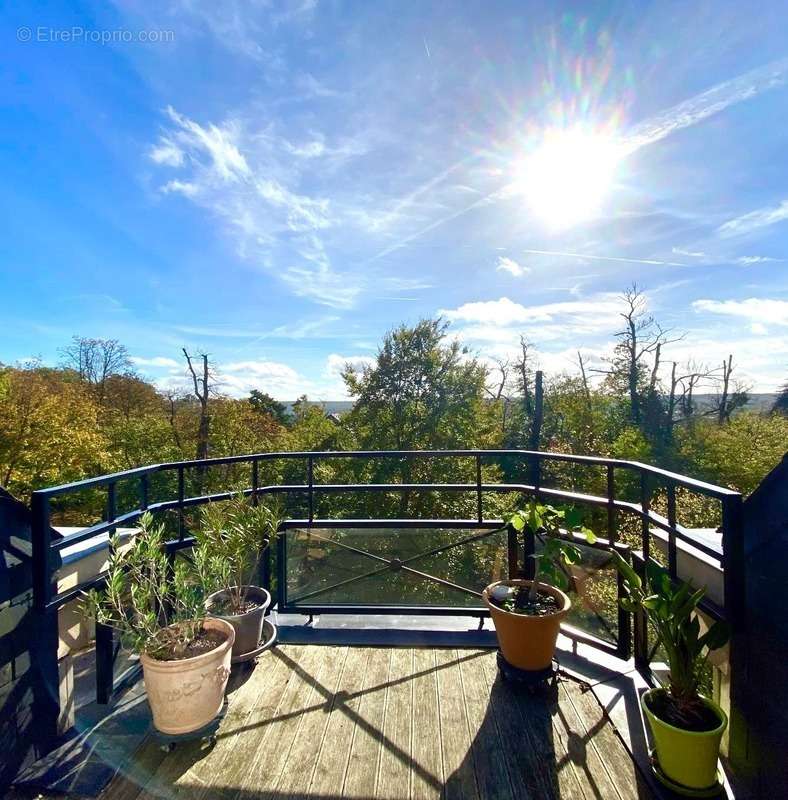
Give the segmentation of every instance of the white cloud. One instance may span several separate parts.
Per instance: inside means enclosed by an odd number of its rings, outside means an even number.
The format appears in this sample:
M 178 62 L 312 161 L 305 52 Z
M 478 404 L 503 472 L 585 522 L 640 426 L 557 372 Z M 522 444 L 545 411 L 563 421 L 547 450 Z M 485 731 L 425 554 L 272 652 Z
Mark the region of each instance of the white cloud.
M 228 363 L 222 366 L 218 382 L 222 390 L 235 397 L 242 397 L 248 395 L 252 389 L 259 389 L 268 393 L 279 400 L 291 400 L 308 391 L 311 387 L 311 383 L 290 366 L 280 362 L 264 360 L 249 360 Z
M 727 221 L 716 230 L 721 237 L 729 237 L 747 234 L 753 231 L 788 219 L 788 201 L 782 201 L 778 206 L 761 208 Z
M 199 192 L 199 188 L 196 184 L 186 181 L 182 181 L 175 179 L 164 184 L 161 190 L 164 194 L 174 193 L 178 193 L 190 198 L 195 196 Z
M 192 151 L 202 151 L 210 156 L 214 171 L 227 180 L 236 180 L 247 176 L 251 173 L 246 160 L 241 153 L 237 143 L 240 133 L 239 125 L 232 120 L 221 127 L 211 124 L 205 127 L 177 112 L 171 105 L 165 111 L 176 126 L 174 137 L 179 144 Z
M 155 163 L 174 167 L 178 167 L 182 165 L 184 161 L 184 154 L 182 149 L 172 141 L 166 137 L 161 137 L 159 144 L 150 149 L 149 156 Z
M 593 298 L 529 306 L 524 306 L 505 297 L 495 301 L 482 301 L 467 303 L 455 309 L 445 309 L 438 312 L 449 320 L 464 323 L 493 323 L 504 326 L 561 321 L 579 321 L 585 318 L 592 320 L 616 314 L 620 311 L 620 299 L 614 294 L 600 294 Z
M 731 300 L 719 301 L 707 299 L 700 299 L 692 303 L 693 308 L 697 311 L 743 318 L 759 324 L 772 324 L 782 326 L 788 326 L 788 301 L 770 299 L 766 298 L 749 298 L 741 301 Z
M 496 271 L 503 271 L 507 272 L 513 276 L 519 277 L 531 271 L 529 267 L 520 264 L 511 258 L 503 256 L 499 256 L 497 262 Z
M 171 358 L 160 356 L 149 358 L 133 356 L 129 359 L 136 365 L 146 367 L 173 368 L 179 368 L 179 363 Z
M 706 258 L 706 253 L 702 251 L 691 251 L 683 248 L 673 247 L 672 252 L 677 255 L 690 257 L 695 258 Z
M 750 325 L 751 332 L 756 335 L 768 335 L 768 329 L 761 323 L 755 322 Z
M 776 262 L 780 260 L 772 257 L 762 256 L 744 256 L 736 258 L 736 263 L 745 266 L 750 266 L 755 264 L 772 262 Z

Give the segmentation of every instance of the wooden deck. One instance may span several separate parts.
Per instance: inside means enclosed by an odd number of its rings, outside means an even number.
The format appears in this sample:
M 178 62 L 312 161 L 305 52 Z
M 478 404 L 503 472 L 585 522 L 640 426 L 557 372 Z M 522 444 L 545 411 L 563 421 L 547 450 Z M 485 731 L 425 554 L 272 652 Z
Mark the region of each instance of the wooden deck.
M 101 795 L 108 800 L 137 800 L 176 797 L 191 800 L 271 798 L 458 798 L 476 800 L 499 798 L 625 800 L 651 797 L 621 740 L 593 696 L 579 683 L 563 678 L 556 696 L 548 691 L 533 696 L 502 681 L 497 673 L 494 653 L 488 650 L 381 648 L 284 645 L 264 654 L 253 668 L 231 678 L 229 710 L 212 750 L 191 742 L 166 755 L 149 739 Z

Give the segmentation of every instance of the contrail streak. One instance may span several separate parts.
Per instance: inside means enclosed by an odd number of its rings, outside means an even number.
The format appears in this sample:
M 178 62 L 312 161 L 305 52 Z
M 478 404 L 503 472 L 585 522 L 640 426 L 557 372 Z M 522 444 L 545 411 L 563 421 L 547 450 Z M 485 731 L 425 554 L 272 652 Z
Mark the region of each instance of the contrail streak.
M 614 262 L 631 263 L 638 263 L 650 265 L 665 266 L 678 266 L 682 267 L 687 265 L 683 263 L 652 259 L 646 259 L 619 257 L 604 256 L 579 253 L 530 249 L 526 249 L 521 252 L 532 254 L 593 260 Z

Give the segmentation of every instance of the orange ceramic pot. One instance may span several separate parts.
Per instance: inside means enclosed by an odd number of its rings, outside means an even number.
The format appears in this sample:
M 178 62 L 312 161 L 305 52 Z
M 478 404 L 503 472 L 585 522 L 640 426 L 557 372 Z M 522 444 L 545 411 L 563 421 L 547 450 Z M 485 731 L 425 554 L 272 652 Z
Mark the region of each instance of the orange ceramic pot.
M 531 580 L 512 579 L 491 584 L 485 589 L 482 595 L 489 609 L 496 631 L 501 652 L 508 663 L 517 668 L 534 671 L 548 668 L 552 663 L 561 622 L 567 615 L 571 607 L 570 598 L 561 590 L 546 584 L 540 584 L 540 591 L 552 596 L 559 602 L 560 610 L 553 614 L 542 616 L 531 616 L 509 612 L 490 601 L 490 593 L 498 586 L 516 587 L 520 586 L 529 587 L 533 584 Z

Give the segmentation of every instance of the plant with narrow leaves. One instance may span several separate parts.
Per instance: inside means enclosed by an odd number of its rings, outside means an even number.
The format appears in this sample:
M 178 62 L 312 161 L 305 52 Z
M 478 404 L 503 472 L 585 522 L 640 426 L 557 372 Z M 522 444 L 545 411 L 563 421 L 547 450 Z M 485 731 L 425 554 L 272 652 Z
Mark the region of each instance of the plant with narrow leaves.
M 202 508 L 199 529 L 195 531 L 196 545 L 192 552 L 194 568 L 199 582 L 206 594 L 225 589 L 230 613 L 237 614 L 243 612 L 249 587 L 253 583 L 260 557 L 272 538 L 276 536 L 281 519 L 278 509 L 272 505 L 260 504 L 255 506 L 240 494 L 220 503 L 210 503 Z
M 562 589 L 569 588 L 569 579 L 567 575 L 567 567 L 580 562 L 582 555 L 580 549 L 567 538 L 573 534 L 583 534 L 590 545 L 596 541 L 595 533 L 583 525 L 583 511 L 574 507 L 558 508 L 551 505 L 541 504 L 534 499 L 523 509 L 518 510 L 508 518 L 507 523 L 517 531 L 529 533 L 542 542 L 542 552 L 531 556 L 536 562 L 535 574 L 529 593 L 529 600 L 534 601 L 539 593 L 541 584 L 548 583 Z
M 165 549 L 164 525 L 155 523 L 150 512 L 140 517 L 139 530 L 125 545 L 116 534 L 112 537 L 105 588 L 91 590 L 84 595 L 81 605 L 82 615 L 95 618 L 97 622 L 111 627 L 119 632 L 122 644 L 128 649 L 164 660 L 182 658 L 201 632 L 205 614 L 201 590 L 185 562 L 176 560 L 170 565 Z
M 648 563 L 645 583 L 631 565 L 618 554 L 614 554 L 614 562 L 624 581 L 627 595 L 620 600 L 621 607 L 630 612 L 645 611 L 656 633 L 657 639 L 656 645 L 662 645 L 667 655 L 669 672 L 668 695 L 677 719 L 690 726 L 703 710 L 699 688 L 703 670 L 710 652 L 723 647 L 729 639 L 729 627 L 724 621 L 715 621 L 703 634 L 697 612 L 698 606 L 706 592 L 706 587 L 695 589 L 690 582 L 673 581 L 665 570 L 653 562 Z

